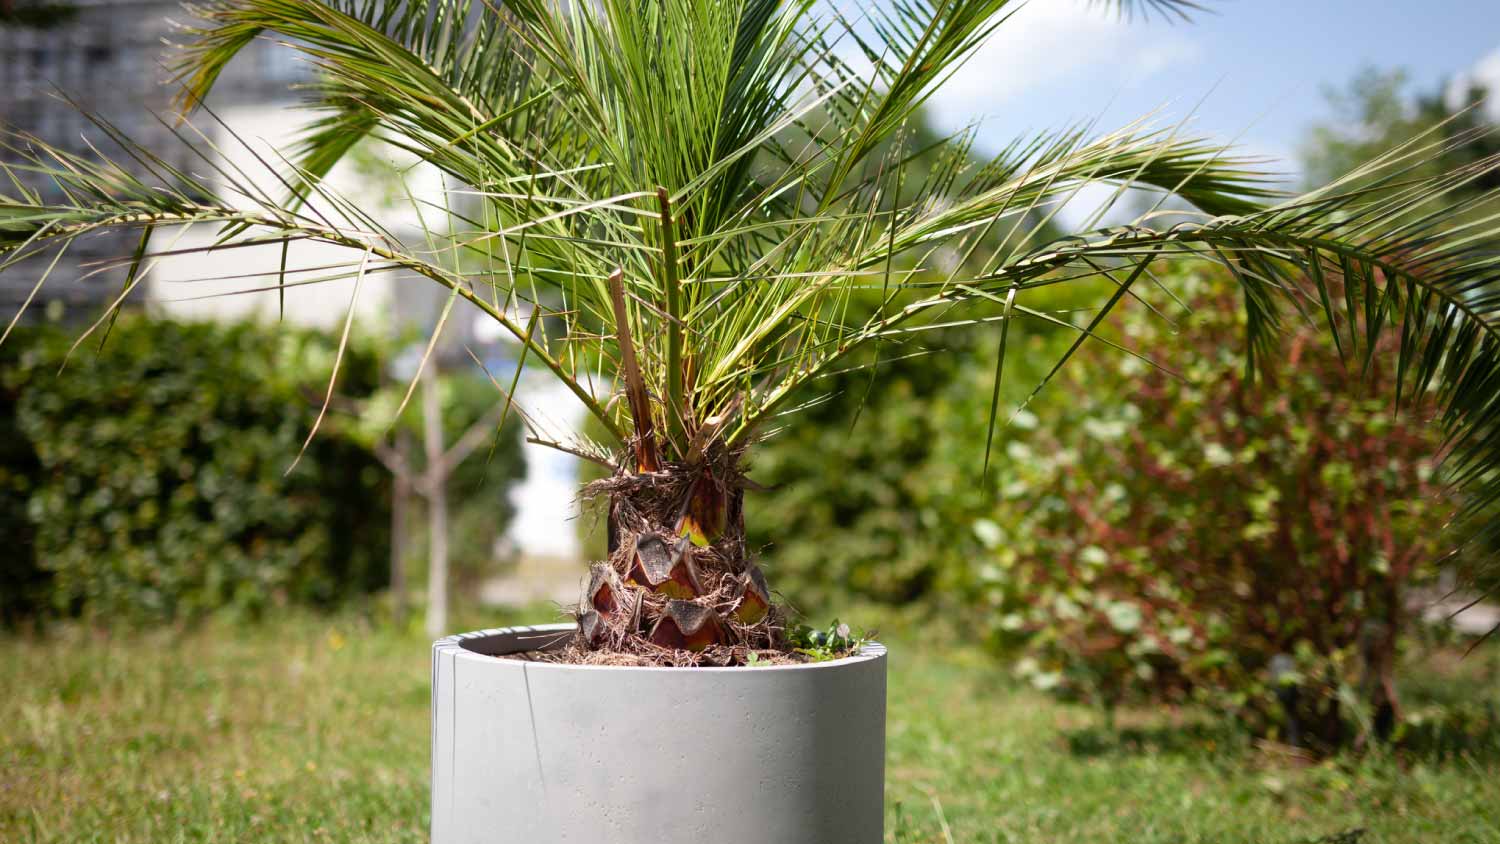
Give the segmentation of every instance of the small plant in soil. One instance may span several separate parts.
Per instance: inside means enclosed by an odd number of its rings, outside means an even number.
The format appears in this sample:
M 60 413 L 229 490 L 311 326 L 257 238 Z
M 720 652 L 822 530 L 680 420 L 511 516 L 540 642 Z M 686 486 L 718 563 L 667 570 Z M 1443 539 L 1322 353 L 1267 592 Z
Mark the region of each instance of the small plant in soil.
M 874 637 L 866 632 L 854 633 L 849 626 L 835 619 L 826 629 L 815 629 L 799 624 L 791 626 L 787 632 L 787 641 L 795 653 L 808 657 L 811 661 L 820 662 L 839 658 L 851 653 L 856 653 Z
M 124 260 L 123 292 L 84 335 L 98 339 L 169 240 L 152 236 L 187 222 L 222 226 L 215 253 L 309 241 L 345 248 L 342 265 L 288 266 L 273 285 L 348 282 L 351 320 L 364 278 L 389 272 L 446 287 L 450 303 L 488 315 L 520 348 L 520 365 L 550 370 L 597 422 L 601 441 L 551 435 L 520 409 L 534 441 L 602 464 L 609 475 L 584 491 L 607 504 L 608 554 L 590 570 L 568 659 L 677 665 L 738 664 L 780 653 L 813 658 L 838 653 L 850 635 L 796 635 L 745 532 L 755 446 L 797 420 L 797 410 L 828 398 L 828 374 L 867 368 L 870 390 L 880 389 L 880 361 L 936 351 L 924 343 L 956 323 L 994 329 L 995 367 L 985 464 L 972 467 L 976 483 L 986 482 L 990 454 L 1010 412 L 998 402 L 1008 349 L 1029 324 L 1059 326 L 1077 335 L 1051 373 L 1088 340 L 1108 343 L 1111 309 L 1138 286 L 1160 284 L 1159 263 L 1202 260 L 1228 266 L 1241 290 L 1252 370 L 1284 319 L 1320 319 L 1357 366 L 1384 331 L 1400 335 L 1398 369 L 1410 392 L 1436 392 L 1453 446 L 1447 469 L 1470 492 L 1470 517 L 1500 497 L 1500 284 L 1495 217 L 1462 218 L 1489 194 L 1441 207 L 1437 200 L 1496 171 L 1494 157 L 1434 175 L 1419 167 L 1466 138 L 1424 137 L 1300 197 L 1277 193 L 1272 169 L 1181 128 L 1135 123 L 1107 133 L 1072 129 L 1023 137 L 980 158 L 972 129 L 934 138 L 918 110 L 1018 7 L 1005 0 L 870 2 L 855 10 L 802 0 L 708 0 L 472 3 L 468 0 L 223 0 L 199 7 L 171 64 L 187 110 L 208 98 L 223 69 L 257 36 L 283 40 L 319 69 L 308 100 L 320 117 L 287 155 L 282 188 L 270 192 L 210 155 L 200 177 L 99 123 L 131 165 L 9 134 L 0 207 L 0 255 L 7 265 L 57 250 L 96 230 L 136 229 L 140 247 Z M 388 142 L 441 171 L 451 187 L 441 198 L 412 198 L 422 236 L 402 239 L 331 189 L 322 178 L 365 137 Z M 1123 190 L 1143 189 L 1161 201 L 1124 225 L 1100 224 Z M 1058 208 L 1072 199 L 1108 196 L 1076 232 L 1056 232 Z M 1198 3 L 1117 0 L 1119 10 L 1187 15 Z M 1066 288 L 1093 304 L 1055 313 L 1047 303 Z M 518 373 L 492 373 L 507 405 Z M 455 311 L 444 309 L 428 352 Z

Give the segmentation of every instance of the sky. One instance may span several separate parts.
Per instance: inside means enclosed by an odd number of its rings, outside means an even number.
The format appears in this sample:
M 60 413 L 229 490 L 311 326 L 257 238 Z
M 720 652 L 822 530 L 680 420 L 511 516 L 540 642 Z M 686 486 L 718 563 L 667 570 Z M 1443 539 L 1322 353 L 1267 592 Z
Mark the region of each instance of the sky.
M 1295 174 L 1297 150 L 1312 123 L 1331 117 L 1324 91 L 1330 85 L 1344 87 L 1362 67 L 1406 68 L 1414 91 L 1431 92 L 1459 74 L 1480 72 L 1500 91 L 1500 0 L 1204 0 L 1213 11 L 1196 15 L 1192 23 L 1168 23 L 1159 19 L 1123 21 L 1080 0 L 1032 0 L 1006 22 L 932 102 L 933 117 L 942 128 L 954 129 L 979 118 L 981 147 L 996 150 L 1013 137 L 1099 117 L 1099 130 L 1113 129 L 1156 111 L 1155 121 L 1171 126 L 1191 116 L 1191 128 L 1222 143 L 1237 139 L 1248 153 L 1276 157 L 1278 171 Z

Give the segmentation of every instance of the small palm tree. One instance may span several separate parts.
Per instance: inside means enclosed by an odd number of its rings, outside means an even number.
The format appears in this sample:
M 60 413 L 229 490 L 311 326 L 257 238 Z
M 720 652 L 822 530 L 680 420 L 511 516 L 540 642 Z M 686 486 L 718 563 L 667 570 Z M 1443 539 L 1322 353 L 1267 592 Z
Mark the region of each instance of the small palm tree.
M 286 195 L 273 197 L 221 164 L 215 186 L 170 166 L 101 123 L 136 159 L 132 169 L 13 136 L 12 196 L 0 198 L 0 246 L 10 263 L 108 227 L 143 230 L 123 291 L 89 333 L 103 331 L 140 277 L 152 230 L 185 222 L 223 225 L 215 250 L 308 240 L 348 247 L 353 297 L 369 272 L 397 270 L 433 281 L 494 320 L 574 394 L 609 441 L 553 443 L 611 467 L 591 491 L 608 497 L 609 559 L 594 566 L 578 608 L 582 647 L 724 662 L 778 644 L 783 617 L 745 545 L 746 454 L 800 407 L 827 397 L 819 378 L 858 363 L 857 352 L 957 323 L 991 323 L 998 343 L 989 425 L 993 440 L 1010 323 L 1033 319 L 1077 332 L 1066 359 L 1102 326 L 1116 303 L 1151 282 L 1155 261 L 1208 260 L 1231 268 L 1244 293 L 1251 368 L 1286 315 L 1325 320 L 1348 355 L 1370 355 L 1378 331 L 1400 332 L 1400 374 L 1410 392 L 1437 390 L 1454 450 L 1448 466 L 1477 513 L 1500 496 L 1500 256 L 1491 249 L 1500 224 L 1492 215 L 1451 228 L 1439 200 L 1496 169 L 1494 158 L 1434 176 L 1413 174 L 1456 139 L 1420 138 L 1317 192 L 1280 196 L 1254 162 L 1176 129 L 1134 125 L 1105 135 L 1079 129 L 1021 139 L 974 166 L 971 131 L 916 148 L 918 109 L 1017 5 L 1003 0 L 895 0 L 849 14 L 808 0 L 515 0 L 483 6 L 464 0 L 215 0 L 174 65 L 187 107 L 202 101 L 239 50 L 263 34 L 284 39 L 321 70 L 312 92 L 321 114 L 283 167 Z M 365 137 L 380 138 L 438 167 L 473 198 L 438 210 L 449 222 L 418 244 L 404 243 L 320 180 Z M 1048 239 L 1057 209 L 1091 184 L 1113 189 L 1148 188 L 1173 202 L 1171 215 L 1157 207 L 1128 224 Z M 1083 325 L 1027 305 L 1056 284 L 1105 291 Z M 1116 4 L 1123 10 L 1181 14 L 1196 7 L 1182 0 Z M 57 202 L 23 186 L 40 174 L 62 190 Z

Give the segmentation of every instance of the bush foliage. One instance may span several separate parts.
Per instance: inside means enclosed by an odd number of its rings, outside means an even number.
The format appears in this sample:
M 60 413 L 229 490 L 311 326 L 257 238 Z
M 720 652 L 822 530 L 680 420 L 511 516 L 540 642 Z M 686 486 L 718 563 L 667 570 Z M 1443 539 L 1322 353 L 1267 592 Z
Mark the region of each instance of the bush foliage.
M 953 429 L 983 424 L 964 417 L 970 409 L 960 385 L 978 372 L 964 370 L 965 356 L 926 356 L 891 362 L 880 367 L 878 390 L 869 393 L 869 372 L 857 371 L 840 376 L 838 400 L 802 411 L 807 417 L 758 450 L 750 467 L 753 477 L 773 491 L 748 495 L 746 526 L 751 547 L 761 554 L 774 587 L 809 611 L 830 609 L 849 596 L 896 604 L 935 597 L 963 563 L 964 544 L 975 552 L 972 541 L 952 542 L 953 529 L 978 504 L 972 443 L 964 436 L 949 436 Z M 964 345 L 969 338 L 957 332 L 945 339 Z
M 1177 376 L 1110 349 L 1089 350 L 1065 372 L 1033 435 L 1011 446 L 1008 473 L 995 514 L 974 523 L 976 535 L 992 550 L 974 582 L 1001 639 L 1023 640 L 1032 656 L 1022 666 L 1037 684 L 1112 704 L 1136 696 L 1170 700 L 1197 699 L 1247 715 L 1262 727 L 1279 716 L 1278 689 L 1303 726 L 1306 740 L 1338 743 L 1350 723 L 1395 715 L 1394 664 L 1411 588 L 1433 579 L 1442 550 L 1439 529 L 1452 509 L 1434 475 L 1441 435 L 1422 418 L 1422 401 L 1395 413 L 1393 354 L 1381 354 L 1367 373 L 1347 368 L 1321 324 L 1291 330 L 1270 369 L 1251 383 L 1245 378 L 1242 317 L 1227 279 L 1210 274 L 1185 277 L 1178 286 L 1194 311 L 1176 330 L 1137 302 L 1122 315 L 1125 344 L 1176 370 Z
M 0 424 L 8 428 L 0 469 L 6 541 L 4 608 L 12 617 L 45 601 L 53 610 L 120 619 L 162 620 L 224 607 L 253 612 L 280 603 L 326 604 L 385 584 L 388 559 L 388 478 L 367 450 L 330 428 L 312 440 L 296 469 L 284 477 L 312 425 L 336 347 L 320 335 L 246 325 L 187 324 L 127 317 L 119 320 L 101 353 L 90 344 L 77 350 L 58 373 L 76 334 L 42 327 L 7 342 L 0 364 Z M 341 394 L 358 396 L 375 388 L 379 361 L 366 349 L 348 349 L 339 382 Z
M 996 353 L 994 334 L 983 327 L 954 327 L 907 342 L 894 341 L 860 357 L 832 378 L 831 399 L 798 412 L 802 418 L 755 450 L 750 475 L 771 491 L 747 495 L 747 534 L 775 587 L 810 611 L 830 611 L 849 598 L 897 604 L 921 599 L 934 605 L 952 604 L 971 580 L 969 570 L 984 549 L 967 526 L 987 513 L 994 500 L 985 484 L 984 451 Z M 1054 326 L 1035 320 L 1022 323 L 1011 336 L 1000 406 L 1013 408 L 1034 387 L 1071 338 Z M 1087 291 L 1042 292 L 1035 307 L 1066 309 L 1087 300 Z

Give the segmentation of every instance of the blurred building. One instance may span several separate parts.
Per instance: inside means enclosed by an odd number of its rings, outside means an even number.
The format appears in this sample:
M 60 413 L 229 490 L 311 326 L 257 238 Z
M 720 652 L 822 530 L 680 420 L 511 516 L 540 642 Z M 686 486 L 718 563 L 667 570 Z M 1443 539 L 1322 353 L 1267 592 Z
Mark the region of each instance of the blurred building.
M 0 22 L 0 119 L 11 129 L 29 133 L 72 152 L 87 153 L 89 143 L 119 161 L 119 150 L 85 114 L 105 119 L 181 170 L 201 170 L 191 149 L 172 135 L 174 88 L 167 86 L 166 51 L 186 13 L 179 3 L 156 0 L 67 0 L 66 5 L 44 6 L 45 18 Z M 33 305 L 40 316 L 50 302 L 64 304 L 77 320 L 119 295 L 125 271 L 121 268 L 88 276 L 101 262 L 131 253 L 137 235 L 129 232 L 103 232 L 80 241 L 66 254 Z M 294 98 L 290 85 L 306 78 L 308 71 L 289 51 L 263 40 L 247 49 L 219 86 L 212 107 L 285 106 Z M 11 315 L 25 298 L 44 266 L 22 266 L 0 273 L 0 314 Z M 16 0 L 17 9 L 26 10 L 26 0 Z M 30 185 L 47 191 L 48 184 Z

